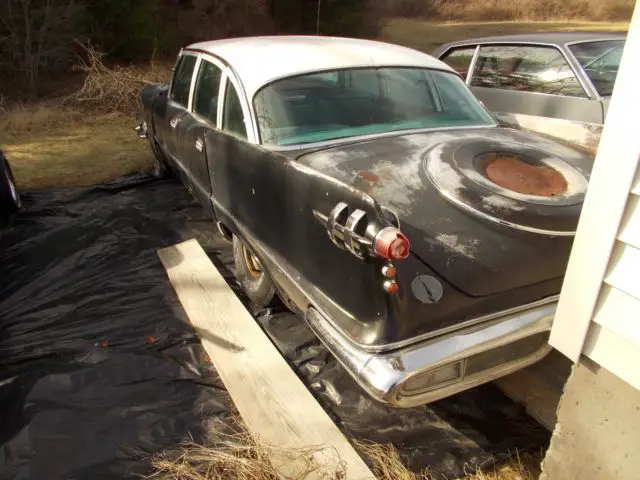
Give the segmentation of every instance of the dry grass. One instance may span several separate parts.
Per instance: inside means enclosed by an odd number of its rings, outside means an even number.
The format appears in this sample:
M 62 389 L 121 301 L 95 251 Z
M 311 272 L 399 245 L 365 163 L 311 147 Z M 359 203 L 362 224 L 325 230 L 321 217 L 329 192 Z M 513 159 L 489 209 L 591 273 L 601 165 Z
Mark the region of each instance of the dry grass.
M 205 447 L 190 440 L 180 445 L 178 449 L 159 454 L 151 458 L 154 472 L 146 478 L 162 480 L 275 480 L 281 478 L 273 464 L 283 465 L 291 472 L 291 465 L 295 465 L 294 472 L 286 476 L 290 480 L 304 480 L 310 477 L 338 480 L 346 477 L 338 457 L 321 467 L 313 462 L 312 457 L 316 450 L 298 451 L 294 452 L 272 447 L 257 440 L 246 430 L 241 420 L 236 419 L 229 427 L 214 420 L 210 428 L 212 438 Z M 370 462 L 372 471 L 378 480 L 447 480 L 445 477 L 433 474 L 427 470 L 417 474 L 412 472 L 404 466 L 397 450 L 392 445 L 383 445 L 367 442 L 357 442 L 357 447 Z M 540 457 L 528 454 L 521 457 L 517 455 L 508 462 L 490 471 L 479 471 L 465 477 L 465 480 L 534 480 L 538 478 Z
M 393 19 L 386 24 L 381 33 L 381 38 L 386 41 L 393 42 L 430 53 L 441 44 L 451 41 L 483 36 L 515 34 L 537 32 L 569 32 L 573 31 L 616 32 L 626 32 L 628 28 L 628 22 L 594 22 L 572 21 L 519 21 L 497 22 L 437 22 L 409 19 Z
M 58 100 L 30 105 L 15 105 L 9 108 L 0 109 L 0 144 L 12 165 L 19 189 L 36 189 L 54 187 L 77 187 L 93 185 L 125 174 L 148 169 L 152 163 L 148 145 L 138 139 L 132 129 L 135 125 L 135 117 L 117 113 L 97 114 L 62 105 Z
M 487 20 L 498 21 L 531 20 L 568 20 L 629 21 L 633 11 L 635 0 L 479 0 L 377 0 L 383 11 L 388 17 L 399 16 L 407 18 L 421 17 L 441 21 L 451 20 L 464 21 L 478 21 Z

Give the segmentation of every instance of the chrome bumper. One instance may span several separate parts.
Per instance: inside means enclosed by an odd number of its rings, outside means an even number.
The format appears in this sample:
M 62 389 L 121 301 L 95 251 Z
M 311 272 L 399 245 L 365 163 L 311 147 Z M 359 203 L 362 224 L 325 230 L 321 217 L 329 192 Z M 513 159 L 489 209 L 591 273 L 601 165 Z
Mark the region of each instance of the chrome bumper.
M 538 303 L 514 313 L 509 313 L 490 321 L 388 352 L 377 353 L 367 352 L 352 343 L 332 326 L 330 322 L 313 307 L 307 311 L 306 320 L 315 333 L 354 378 L 372 397 L 385 404 L 395 407 L 413 407 L 431 402 L 490 381 L 525 367 L 538 361 L 548 354 L 551 349 L 547 340 L 557 305 L 557 300 L 546 303 Z

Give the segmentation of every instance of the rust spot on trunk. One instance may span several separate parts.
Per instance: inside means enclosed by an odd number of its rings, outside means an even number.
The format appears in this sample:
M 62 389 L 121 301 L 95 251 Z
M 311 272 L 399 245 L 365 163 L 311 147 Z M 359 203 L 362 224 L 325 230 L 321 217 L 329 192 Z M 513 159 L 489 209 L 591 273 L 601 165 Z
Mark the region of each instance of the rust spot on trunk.
M 487 178 L 496 184 L 506 189 L 523 194 L 550 197 L 560 195 L 567 190 L 567 181 L 560 172 L 546 165 L 533 165 L 524 161 L 516 155 L 510 155 L 495 153 L 484 154 L 481 166 Z
M 358 175 L 363 179 L 367 181 L 372 183 L 376 183 L 379 181 L 379 177 L 375 174 L 369 171 L 363 170 L 359 171 L 358 170 Z

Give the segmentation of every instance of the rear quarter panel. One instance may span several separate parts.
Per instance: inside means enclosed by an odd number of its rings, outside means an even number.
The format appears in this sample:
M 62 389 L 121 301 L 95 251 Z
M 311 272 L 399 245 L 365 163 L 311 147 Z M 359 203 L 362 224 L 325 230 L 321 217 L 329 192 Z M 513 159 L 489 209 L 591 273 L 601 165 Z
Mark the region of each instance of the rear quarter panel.
M 263 262 L 276 267 L 272 274 L 290 298 L 294 298 L 298 308 L 304 312 L 310 300 L 335 322 L 337 327 L 358 343 L 367 344 L 378 342 L 386 327 L 386 319 L 391 300 L 382 288 L 381 260 L 364 261 L 334 245 L 325 228 L 313 214 L 314 209 L 327 215 L 341 200 L 366 212 L 368 220 L 379 225 L 388 225 L 378 204 L 369 196 L 343 183 L 278 154 L 250 144 L 218 131 L 208 131 L 205 140 L 207 152 L 218 152 L 208 159 L 214 207 L 220 217 L 229 219 L 235 225 L 231 225 L 252 247 Z

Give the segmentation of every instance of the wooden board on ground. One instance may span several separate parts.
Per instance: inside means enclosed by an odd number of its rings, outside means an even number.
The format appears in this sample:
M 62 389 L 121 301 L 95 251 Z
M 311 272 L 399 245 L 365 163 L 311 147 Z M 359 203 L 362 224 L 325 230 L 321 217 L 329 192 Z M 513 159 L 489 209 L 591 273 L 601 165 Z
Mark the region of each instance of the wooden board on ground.
M 304 478 L 374 479 L 375 477 L 344 436 L 301 381 L 228 285 L 196 240 L 190 240 L 162 250 L 158 253 L 185 311 L 199 335 L 204 346 L 250 432 L 278 451 L 299 452 L 304 454 L 293 460 L 285 455 L 274 455 L 272 462 L 284 478 L 302 478 L 299 474 L 307 468 L 310 456 L 319 468 Z

